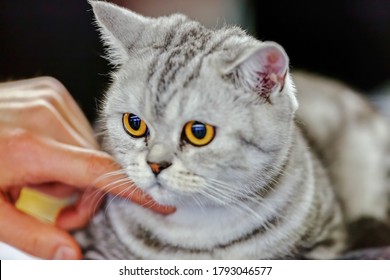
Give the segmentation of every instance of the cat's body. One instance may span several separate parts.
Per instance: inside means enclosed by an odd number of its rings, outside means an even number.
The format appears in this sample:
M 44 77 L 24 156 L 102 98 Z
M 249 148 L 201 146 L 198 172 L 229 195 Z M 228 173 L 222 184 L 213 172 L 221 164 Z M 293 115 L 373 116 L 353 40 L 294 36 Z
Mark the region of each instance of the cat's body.
M 86 231 L 79 237 L 88 258 L 195 259 L 213 258 L 224 259 L 335 258 L 348 247 L 347 224 L 365 216 L 386 223 L 389 188 L 386 181 L 388 167 L 389 131 L 386 122 L 359 97 L 337 83 L 301 73 L 293 74 L 298 90 L 296 100 L 294 84 L 288 71 L 288 59 L 282 48 L 274 43 L 257 41 L 237 28 L 227 28 L 213 32 L 182 16 L 148 19 L 103 2 L 91 2 L 103 35 L 111 50 L 111 60 L 119 66 L 106 99 L 102 114 L 103 145 L 122 165 L 127 176 L 159 203 L 177 206 L 177 212 L 164 216 L 121 199 L 109 199 L 105 209 L 97 214 Z M 148 128 L 141 137 L 126 123 L 128 116 L 137 116 L 145 122 Z M 204 133 L 197 134 L 195 125 L 200 125 Z

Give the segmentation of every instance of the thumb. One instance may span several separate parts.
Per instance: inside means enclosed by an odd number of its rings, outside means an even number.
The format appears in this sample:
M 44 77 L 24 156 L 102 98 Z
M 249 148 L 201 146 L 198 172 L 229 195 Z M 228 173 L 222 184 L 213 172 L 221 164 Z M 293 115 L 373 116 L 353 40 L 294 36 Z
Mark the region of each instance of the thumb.
M 34 218 L 16 210 L 12 204 L 8 203 L 2 196 L 0 199 L 0 229 L 0 240 L 31 255 L 44 259 L 80 259 L 82 256 L 79 246 L 69 234 L 49 224 L 42 223 Z

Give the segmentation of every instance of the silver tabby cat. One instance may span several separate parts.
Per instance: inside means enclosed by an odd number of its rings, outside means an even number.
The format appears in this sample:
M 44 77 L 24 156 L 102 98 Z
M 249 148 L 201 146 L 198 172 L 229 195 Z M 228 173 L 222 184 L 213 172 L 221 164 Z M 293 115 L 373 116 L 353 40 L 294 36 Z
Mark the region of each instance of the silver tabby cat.
M 281 46 L 273 42 L 260 42 L 236 27 L 227 27 L 213 31 L 182 15 L 151 19 L 106 2 L 91 1 L 102 37 L 108 48 L 110 61 L 117 67 L 100 116 L 104 149 L 115 157 L 130 180 L 161 204 L 172 205 L 178 208 L 174 214 L 163 216 L 123 199 L 109 198 L 106 207 L 96 215 L 87 229 L 77 236 L 85 249 L 85 257 L 95 259 L 271 259 L 294 258 L 336 258 L 349 247 L 347 225 L 364 217 L 385 223 L 387 219 L 389 188 L 386 176 L 389 169 L 390 134 L 387 123 L 360 97 L 342 84 L 303 73 L 289 74 L 289 59 Z

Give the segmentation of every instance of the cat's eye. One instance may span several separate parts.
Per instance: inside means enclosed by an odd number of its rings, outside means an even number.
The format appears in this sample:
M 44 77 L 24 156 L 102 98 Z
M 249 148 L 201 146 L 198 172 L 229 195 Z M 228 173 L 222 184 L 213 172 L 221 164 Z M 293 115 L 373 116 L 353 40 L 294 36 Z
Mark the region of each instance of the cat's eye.
M 131 136 L 137 138 L 147 136 L 147 135 L 149 131 L 145 122 L 137 116 L 133 114 L 129 113 L 125 113 L 122 118 L 123 126 L 126 132 Z
M 183 135 L 185 140 L 191 144 L 195 146 L 204 146 L 208 144 L 214 139 L 215 133 L 215 128 L 212 126 L 208 124 L 203 123 L 196 121 L 190 121 L 184 126 Z

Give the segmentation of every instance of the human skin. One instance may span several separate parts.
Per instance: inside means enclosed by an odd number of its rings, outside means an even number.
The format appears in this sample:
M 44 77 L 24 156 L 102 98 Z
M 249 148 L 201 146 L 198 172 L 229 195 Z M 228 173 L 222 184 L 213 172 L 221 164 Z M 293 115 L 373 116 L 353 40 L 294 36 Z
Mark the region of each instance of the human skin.
M 169 214 L 175 210 L 171 207 L 159 205 L 132 184 L 121 184 L 125 179 L 120 171 L 120 166 L 107 154 L 99 150 L 99 146 L 94 137 L 93 131 L 88 121 L 67 90 L 59 81 L 50 77 L 41 77 L 32 79 L 0 83 L 0 240 L 39 258 L 48 259 L 82 259 L 80 247 L 68 232 L 86 225 L 97 208 L 103 193 L 108 192 L 122 196 L 161 214 Z M 16 209 L 14 204 L 18 197 L 21 189 L 28 186 L 57 197 L 67 197 L 76 194 L 79 198 L 75 204 L 65 209 L 59 214 L 55 225 L 44 223 Z

